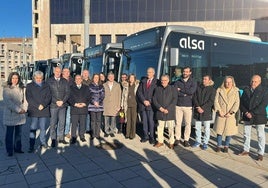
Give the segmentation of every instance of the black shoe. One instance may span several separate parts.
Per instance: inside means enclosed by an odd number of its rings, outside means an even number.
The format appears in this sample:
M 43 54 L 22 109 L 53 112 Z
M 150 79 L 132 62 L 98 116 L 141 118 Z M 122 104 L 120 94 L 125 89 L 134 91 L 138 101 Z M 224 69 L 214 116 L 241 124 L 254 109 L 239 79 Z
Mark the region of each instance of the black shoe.
M 13 153 L 9 153 L 7 154 L 9 157 L 13 156 Z
M 54 139 L 52 139 L 51 146 L 52 148 L 56 147 L 56 140 Z
M 148 138 L 145 138 L 141 139 L 141 142 L 144 143 L 148 141 Z
M 154 145 L 155 144 L 155 140 L 152 138 L 150 138 L 149 141 L 150 144 Z
M 180 140 L 176 140 L 175 139 L 174 146 L 178 146 L 180 144 Z
M 104 137 L 108 137 L 109 136 L 106 132 L 104 135 Z
M 44 143 L 40 145 L 40 147 L 45 149 L 49 147 L 48 146 L 47 143 Z
M 22 153 L 20 154 L 25 153 L 21 150 L 14 150 L 15 153 Z
M 87 132 L 86 130 L 86 134 L 91 134 L 91 131 L 88 130 Z
M 80 138 L 80 141 L 85 142 L 86 142 L 86 139 L 84 138 Z
M 64 140 L 59 140 L 59 143 L 66 144 L 68 144 L 68 142 Z
M 223 151 L 224 153 L 228 153 L 228 147 L 224 147 Z
M 190 147 L 189 141 L 184 141 L 184 147 Z
M 75 144 L 76 142 L 76 138 L 74 137 L 72 137 L 70 141 L 70 144 Z
M 28 151 L 28 153 L 33 153 L 34 152 L 34 148 L 32 147 L 30 147 Z
M 116 137 L 115 136 L 113 133 L 109 135 L 112 137 Z

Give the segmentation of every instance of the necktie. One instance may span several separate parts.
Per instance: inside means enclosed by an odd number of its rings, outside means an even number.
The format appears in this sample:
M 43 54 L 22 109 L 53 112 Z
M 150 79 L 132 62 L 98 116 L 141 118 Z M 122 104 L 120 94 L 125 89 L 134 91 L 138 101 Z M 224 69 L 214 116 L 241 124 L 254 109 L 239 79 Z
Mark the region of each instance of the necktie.
M 151 80 L 149 79 L 147 82 L 147 87 L 146 85 L 147 89 L 149 88 L 151 84 Z

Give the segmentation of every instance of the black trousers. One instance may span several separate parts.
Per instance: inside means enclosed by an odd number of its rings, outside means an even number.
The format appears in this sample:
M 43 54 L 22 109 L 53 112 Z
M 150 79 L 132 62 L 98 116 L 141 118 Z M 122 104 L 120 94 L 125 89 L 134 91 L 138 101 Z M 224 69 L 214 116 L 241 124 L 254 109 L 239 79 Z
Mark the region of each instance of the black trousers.
M 100 137 L 100 133 L 102 118 L 102 112 L 95 112 L 91 111 L 90 114 L 90 121 L 92 133 L 92 137 Z
M 78 133 L 80 138 L 84 138 L 85 131 L 86 127 L 86 118 L 87 114 L 73 114 L 75 115 L 71 115 L 71 120 L 72 124 L 71 131 L 71 136 L 75 138 L 77 137 L 76 132 L 77 132 L 77 128 L 79 125 L 79 129 Z

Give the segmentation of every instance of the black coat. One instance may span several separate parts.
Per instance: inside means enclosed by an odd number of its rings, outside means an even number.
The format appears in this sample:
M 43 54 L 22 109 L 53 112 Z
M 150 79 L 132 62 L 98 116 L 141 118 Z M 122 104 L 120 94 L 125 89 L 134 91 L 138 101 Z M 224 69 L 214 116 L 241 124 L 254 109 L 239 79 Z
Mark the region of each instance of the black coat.
M 169 85 L 168 86 L 164 88 L 163 86 L 158 86 L 155 90 L 153 97 L 153 104 L 156 110 L 155 117 L 156 120 L 161 120 L 165 121 L 170 120 L 175 120 L 176 107 L 177 99 L 177 92 L 175 88 L 173 86 Z M 165 114 L 162 112 L 160 110 L 161 107 L 168 110 L 169 114 Z
M 80 89 L 75 85 L 72 85 L 70 88 L 70 96 L 68 101 L 71 107 L 71 109 L 70 114 L 72 115 L 76 114 L 77 115 L 87 114 L 88 112 L 88 106 L 90 98 L 89 93 L 89 87 L 83 84 L 82 85 Z M 86 105 L 85 107 L 79 108 L 74 106 L 75 104 L 76 103 L 85 103 Z
M 199 121 L 207 121 L 212 120 L 212 110 L 214 103 L 216 92 L 215 87 L 214 89 L 213 85 L 207 86 L 206 87 L 202 84 L 200 85 L 199 85 L 193 97 L 194 113 L 194 119 L 195 119 Z M 197 110 L 197 107 L 201 107 L 204 111 L 204 112 L 200 114 Z
M 147 110 L 153 110 L 151 105 L 147 107 L 144 105 L 144 101 L 147 100 L 152 104 L 152 100 L 154 91 L 156 87 L 160 85 L 160 81 L 154 78 L 151 82 L 151 84 L 149 88 L 147 90 L 147 78 L 143 78 L 145 79 L 142 79 L 137 90 L 136 96 L 137 98 L 138 107 L 138 111 L 141 112 Z
M 31 117 L 49 117 L 50 115 L 49 107 L 51 100 L 51 94 L 49 86 L 47 83 L 43 82 L 41 86 L 38 85 L 34 82 L 30 82 L 32 83 L 27 84 L 26 91 L 26 99 L 28 103 L 28 115 Z M 38 108 L 40 104 L 43 105 L 44 109 L 43 110 L 39 110 Z
M 70 92 L 70 87 L 68 81 L 66 79 L 62 78 L 58 81 L 53 77 L 52 77 L 47 80 L 48 85 L 49 85 L 52 97 L 52 100 L 50 106 L 52 108 L 57 108 L 56 101 L 60 100 L 64 102 L 63 103 L 62 108 L 68 106 L 67 102 L 69 98 Z
M 266 107 L 268 103 L 268 96 L 267 89 L 264 87 L 260 85 L 256 88 L 252 94 L 250 87 L 246 87 L 243 91 L 243 93 L 240 100 L 240 109 L 242 113 L 242 120 L 246 121 L 250 121 L 251 124 L 256 124 L 254 125 L 261 124 L 266 124 L 267 120 L 266 113 Z M 245 114 L 246 112 L 250 112 L 251 113 L 253 117 L 252 119 L 248 119 Z

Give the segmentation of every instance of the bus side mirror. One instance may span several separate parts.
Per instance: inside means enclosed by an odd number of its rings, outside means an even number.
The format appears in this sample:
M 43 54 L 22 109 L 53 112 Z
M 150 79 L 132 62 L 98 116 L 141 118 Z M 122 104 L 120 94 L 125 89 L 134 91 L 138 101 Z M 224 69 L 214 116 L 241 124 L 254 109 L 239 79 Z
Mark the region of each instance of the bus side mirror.
M 171 48 L 170 51 L 170 66 L 178 66 L 179 64 L 179 49 L 177 48 Z

